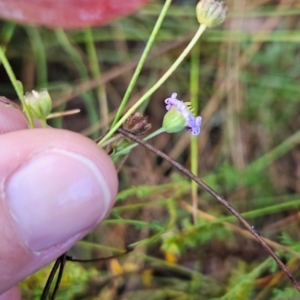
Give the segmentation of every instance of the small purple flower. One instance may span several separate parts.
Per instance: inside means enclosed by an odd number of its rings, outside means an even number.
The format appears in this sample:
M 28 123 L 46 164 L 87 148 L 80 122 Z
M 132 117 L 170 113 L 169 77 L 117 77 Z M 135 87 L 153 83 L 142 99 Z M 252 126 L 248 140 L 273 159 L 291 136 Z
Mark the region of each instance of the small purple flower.
M 200 131 L 202 122 L 202 118 L 199 116 L 196 117 L 191 114 L 190 115 L 188 118 L 187 126 L 187 130 L 189 130 L 192 135 L 196 136 L 200 134 Z
M 173 108 L 177 110 L 185 120 L 185 126 L 188 131 L 193 135 L 195 136 L 199 134 L 200 132 L 202 120 L 201 116 L 195 117 L 191 111 L 188 107 L 186 103 L 182 101 L 177 99 L 177 93 L 173 93 L 170 98 L 165 99 L 166 107 L 168 111 L 172 109 Z

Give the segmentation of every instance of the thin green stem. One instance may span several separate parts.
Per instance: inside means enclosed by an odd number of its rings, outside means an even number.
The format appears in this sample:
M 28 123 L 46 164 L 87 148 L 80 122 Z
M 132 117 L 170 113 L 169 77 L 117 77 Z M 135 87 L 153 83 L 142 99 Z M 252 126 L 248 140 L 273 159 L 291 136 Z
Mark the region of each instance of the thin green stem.
M 101 74 L 100 64 L 99 64 L 95 45 L 93 35 L 91 28 L 87 28 L 84 30 L 88 57 L 89 60 L 90 68 L 93 78 L 100 78 Z M 109 122 L 108 117 L 109 113 L 107 101 L 107 96 L 105 86 L 104 84 L 100 84 L 97 88 L 97 96 L 99 104 L 100 112 L 99 111 L 100 119 L 104 125 L 105 124 L 102 129 L 104 133 L 108 128 L 108 124 Z
M 265 154 L 260 157 L 248 166 L 248 169 L 252 169 L 261 170 L 269 165 L 291 150 L 300 143 L 300 130 L 299 130 L 285 140 L 280 144 Z
M 113 211 L 119 212 L 129 210 L 137 210 L 145 207 L 149 207 L 162 206 L 167 204 L 170 200 L 168 199 L 164 199 L 162 200 L 158 200 L 154 202 L 150 201 L 149 203 L 149 201 L 141 203 L 124 205 L 115 207 L 114 206 Z
M 38 27 L 29 26 L 27 27 L 26 28 L 27 34 L 29 35 L 33 52 L 35 57 L 37 74 L 37 85 L 44 88 L 47 87 L 48 77 L 47 64 L 47 60 L 46 53 L 43 41 L 37 28 Z
M 47 128 L 48 124 L 47 126 L 47 122 L 46 119 L 40 119 L 41 123 L 43 128 Z
M 106 225 L 111 224 L 123 224 L 132 225 L 140 227 L 151 227 L 151 224 L 148 222 L 138 220 L 122 219 L 107 219 L 103 221 L 102 220 L 102 224 Z
M 129 247 L 135 248 L 140 247 L 144 247 L 150 245 L 152 245 L 160 241 L 161 240 L 161 236 L 166 232 L 162 231 L 153 235 L 148 238 L 135 242 L 129 245 Z
M 7 59 L 3 48 L 1 46 L 0 48 L 0 61 L 2 61 L 4 67 L 16 92 L 21 102 L 23 109 L 24 112 L 27 118 L 29 125 L 30 128 L 34 128 L 34 124 L 30 113 L 27 107 L 23 93 L 23 88 L 21 82 L 19 82 L 16 78 L 14 73 Z
M 170 229 L 176 226 L 177 216 L 177 201 L 174 199 L 170 198 L 168 202 L 167 203 L 167 207 L 169 214 L 169 220 L 167 225 L 166 228 Z
M 173 64 L 161 78 L 157 81 L 155 85 L 151 88 L 132 106 L 127 112 L 111 129 L 107 134 L 98 144 L 100 146 L 113 135 L 113 133 L 117 131 L 126 119 L 149 97 L 167 80 L 180 64 L 188 54 L 193 47 L 199 39 L 203 32 L 205 31 L 206 27 L 205 25 L 201 24 L 198 29 L 194 36 L 187 46 L 181 54 Z
M 175 264 L 170 263 L 162 259 L 157 258 L 137 252 L 132 252 L 133 257 L 139 257 L 143 258 L 150 263 L 152 263 L 155 265 L 173 270 L 174 270 L 183 274 L 199 276 L 197 277 L 201 278 L 205 278 L 202 274 L 187 267 L 182 266 Z M 118 249 L 114 247 L 97 244 L 84 241 L 80 241 L 76 244 L 84 249 L 84 248 L 88 247 L 91 248 L 95 250 L 106 251 L 111 251 L 114 253 L 121 253 L 125 251 L 122 249 Z M 136 244 L 137 243 L 133 243 L 132 245 Z M 142 241 L 139 242 L 142 243 Z M 140 243 L 139 246 L 141 245 Z
M 273 205 L 246 212 L 240 213 L 243 217 L 248 219 L 252 218 L 256 218 L 267 215 L 268 214 L 273 214 L 287 210 L 292 209 L 298 209 L 300 206 L 300 199 L 296 199 L 291 201 L 280 203 Z M 219 222 L 235 221 L 233 216 L 229 216 L 227 217 L 223 217 L 218 219 L 218 223 Z
M 191 72 L 190 85 L 191 99 L 192 107 L 196 115 L 198 115 L 198 102 L 199 80 L 199 64 L 200 48 L 198 43 L 191 53 Z M 198 141 L 197 137 L 191 136 L 191 148 L 190 152 L 191 156 L 191 172 L 198 176 Z M 197 219 L 198 199 L 197 190 L 198 192 L 198 187 L 197 183 L 192 180 L 191 183 L 191 190 L 193 206 L 193 219 L 195 226 L 197 223 Z
M 112 124 L 112 127 L 114 127 L 119 119 L 124 109 L 124 108 L 128 101 L 134 86 L 137 80 L 143 66 L 150 50 L 152 46 L 163 21 L 169 8 L 172 1 L 173 0 L 166 0 L 164 5 L 157 20 L 155 25 L 144 50 L 137 66 L 131 80 L 123 98 L 114 120 Z
M 131 145 L 120 151 L 113 154 L 112 157 L 113 158 L 114 158 L 120 155 L 124 155 L 129 153 L 129 151 L 139 145 L 138 143 L 135 143 Z M 146 141 L 166 131 L 162 127 L 150 134 L 142 140 Z
M 11 39 L 13 35 L 16 25 L 15 23 L 5 22 L 2 26 L 2 28 L 0 34 L 1 39 L 0 43 L 4 50 L 4 52 L 7 45 Z
M 88 73 L 87 69 L 80 52 L 75 47 L 70 40 L 63 29 L 56 29 L 55 32 L 58 40 L 61 44 L 66 53 L 70 56 L 73 62 L 75 67 L 80 75 L 82 79 L 86 80 L 90 79 Z M 82 93 L 82 95 L 87 112 L 90 124 L 94 124 L 98 122 L 99 119 L 93 95 L 91 91 L 86 93 Z M 100 134 L 97 132 L 92 133 L 92 138 L 95 138 Z

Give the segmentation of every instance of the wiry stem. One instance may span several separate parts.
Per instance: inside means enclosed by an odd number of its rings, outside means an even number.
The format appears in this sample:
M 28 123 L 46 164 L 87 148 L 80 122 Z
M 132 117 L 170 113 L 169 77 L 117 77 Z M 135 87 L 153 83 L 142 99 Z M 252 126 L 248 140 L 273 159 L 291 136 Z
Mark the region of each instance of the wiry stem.
M 275 261 L 281 269 L 286 275 L 290 280 L 296 289 L 300 292 L 300 285 L 293 276 L 280 259 L 271 248 L 265 241 L 257 231 L 239 214 L 231 204 L 215 191 L 205 183 L 187 169 L 164 153 L 149 144 L 132 134 L 124 130 L 119 128 L 118 131 L 120 133 L 143 146 L 153 152 L 167 161 L 176 168 L 183 173 L 193 180 L 206 191 L 210 194 L 216 199 L 232 213 L 250 232 L 265 249 Z
M 144 102 L 170 77 L 180 64 L 189 53 L 190 51 L 199 39 L 202 34 L 205 30 L 206 26 L 201 24 L 198 29 L 194 36 L 186 47 L 180 55 L 176 60 L 161 78 L 142 96 L 124 115 L 110 130 L 107 134 L 98 144 L 100 146 L 111 137 L 130 115 L 131 114 Z

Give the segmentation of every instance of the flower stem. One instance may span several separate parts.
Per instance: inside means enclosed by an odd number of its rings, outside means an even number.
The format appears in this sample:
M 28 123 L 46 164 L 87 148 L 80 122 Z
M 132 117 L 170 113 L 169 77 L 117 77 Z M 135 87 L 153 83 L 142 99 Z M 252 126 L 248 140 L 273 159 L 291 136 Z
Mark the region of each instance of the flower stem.
M 119 119 L 130 96 L 134 86 L 137 80 L 143 66 L 149 52 L 153 44 L 157 34 L 165 17 L 172 0 L 166 0 L 164 5 L 158 18 L 151 34 L 146 45 L 138 64 L 133 75 L 128 87 L 126 91 L 116 115 L 112 124 L 113 128 Z
M 100 146 L 113 135 L 113 133 L 117 131 L 123 123 L 139 106 L 159 88 L 170 76 L 176 69 L 188 54 L 193 47 L 196 43 L 204 31 L 205 31 L 206 27 L 205 25 L 201 24 L 198 29 L 194 36 L 190 42 L 181 54 L 173 64 L 161 78 L 157 81 L 155 85 L 154 85 L 130 108 L 127 112 L 110 130 L 107 134 L 98 144 Z
M 30 113 L 28 110 L 23 93 L 23 88 L 21 82 L 19 82 L 16 78 L 14 73 L 6 57 L 4 49 L 0 46 L 0 61 L 2 61 L 4 67 L 16 92 L 21 102 L 23 110 L 27 118 L 29 125 L 30 128 L 34 128 L 34 124 Z
M 113 154 L 112 157 L 112 158 L 117 157 L 117 156 L 126 154 L 132 149 L 138 145 L 140 145 L 137 143 L 135 143 L 131 145 L 120 151 Z M 162 127 L 150 134 L 142 140 L 146 141 L 150 139 L 155 136 L 159 135 L 161 133 L 165 132 L 165 129 Z
M 198 102 L 199 80 L 199 66 L 200 48 L 198 43 L 191 53 L 191 63 L 190 84 L 190 88 L 191 100 L 192 106 L 196 115 L 198 115 Z M 191 172 L 197 176 L 198 176 L 198 141 L 197 137 L 191 137 L 191 145 L 190 149 L 191 161 Z M 192 180 L 191 183 L 191 191 L 193 207 L 193 220 L 195 225 L 197 225 L 197 221 L 198 217 L 197 215 L 198 207 L 198 186 L 196 182 Z
M 43 128 L 47 128 L 48 127 L 46 119 L 40 119 L 41 123 Z

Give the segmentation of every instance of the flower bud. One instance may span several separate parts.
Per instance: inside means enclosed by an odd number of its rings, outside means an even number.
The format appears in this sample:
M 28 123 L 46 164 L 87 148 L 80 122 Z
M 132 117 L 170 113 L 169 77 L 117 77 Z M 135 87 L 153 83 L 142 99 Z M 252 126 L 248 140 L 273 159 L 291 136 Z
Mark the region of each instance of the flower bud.
M 173 107 L 166 113 L 164 117 L 162 126 L 165 130 L 166 132 L 171 133 L 179 132 L 180 131 L 186 127 L 186 121 L 182 114 L 175 108 L 177 107 Z
M 52 101 L 50 96 L 47 90 L 43 89 L 39 92 L 38 92 L 34 90 L 31 92 L 26 93 L 24 97 L 28 109 L 32 117 L 35 118 L 42 120 L 45 120 L 50 113 L 52 108 Z
M 210 28 L 215 27 L 219 25 L 224 22 L 225 19 L 227 14 L 227 7 L 223 1 L 211 0 L 202 0 L 197 4 L 196 8 L 196 12 L 197 18 L 199 23 L 205 25 Z

